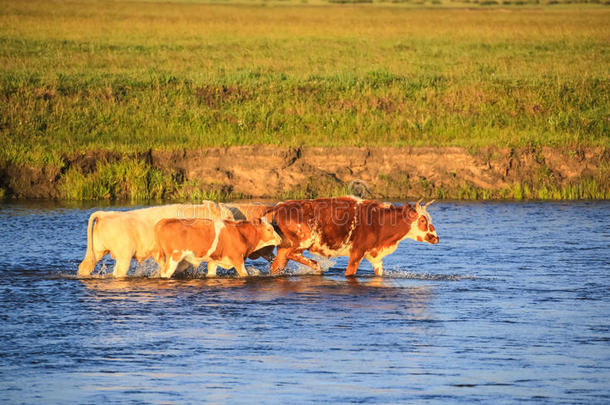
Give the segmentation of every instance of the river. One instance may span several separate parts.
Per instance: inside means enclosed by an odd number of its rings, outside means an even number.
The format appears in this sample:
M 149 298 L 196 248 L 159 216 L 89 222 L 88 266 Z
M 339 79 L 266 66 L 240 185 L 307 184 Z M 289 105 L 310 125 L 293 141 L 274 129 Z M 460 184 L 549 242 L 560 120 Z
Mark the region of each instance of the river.
M 238 280 L 230 270 L 213 279 L 205 279 L 202 270 L 180 279 L 164 280 L 156 278 L 153 263 L 136 266 L 127 279 L 115 280 L 104 274 L 113 268 L 108 258 L 91 279 L 76 279 L 76 269 L 85 252 L 87 218 L 94 208 L 45 204 L 3 203 L 0 208 L 0 402 L 5 403 L 278 403 L 405 403 L 514 403 L 522 400 L 544 403 L 610 403 L 610 202 L 538 203 L 465 203 L 439 202 L 428 208 L 441 241 L 437 246 L 404 240 L 394 254 L 385 259 L 386 276 L 376 278 L 368 262 L 362 262 L 356 279 L 345 279 L 346 257 L 324 261 L 326 273 L 319 277 L 292 263 L 284 277 L 271 277 L 265 260 L 247 262 L 252 277 Z

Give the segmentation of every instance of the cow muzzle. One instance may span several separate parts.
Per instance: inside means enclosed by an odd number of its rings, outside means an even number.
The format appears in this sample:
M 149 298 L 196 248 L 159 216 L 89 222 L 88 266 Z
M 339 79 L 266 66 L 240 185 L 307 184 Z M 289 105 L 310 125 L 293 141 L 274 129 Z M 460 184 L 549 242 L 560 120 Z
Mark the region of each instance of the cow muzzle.
M 425 238 L 426 241 L 431 244 L 436 244 L 440 241 L 439 240 L 438 236 L 434 235 L 435 234 L 428 233 Z

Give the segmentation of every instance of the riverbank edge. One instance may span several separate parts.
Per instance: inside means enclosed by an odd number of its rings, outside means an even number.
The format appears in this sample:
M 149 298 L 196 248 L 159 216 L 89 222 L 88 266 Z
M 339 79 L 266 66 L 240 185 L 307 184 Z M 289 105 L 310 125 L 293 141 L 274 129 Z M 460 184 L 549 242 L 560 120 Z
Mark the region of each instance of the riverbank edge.
M 0 161 L 0 198 L 13 200 L 34 199 L 84 201 L 90 200 L 139 201 L 161 200 L 172 201 L 225 200 L 252 198 L 279 199 L 324 197 L 354 193 L 381 199 L 431 198 L 461 200 L 517 200 L 532 199 L 551 200 L 610 199 L 610 152 L 604 147 L 559 148 L 543 146 L 512 148 L 487 147 L 476 150 L 453 147 L 291 147 L 256 145 L 190 150 L 152 150 L 130 153 L 96 150 L 83 151 L 64 156 L 60 165 L 35 166 Z

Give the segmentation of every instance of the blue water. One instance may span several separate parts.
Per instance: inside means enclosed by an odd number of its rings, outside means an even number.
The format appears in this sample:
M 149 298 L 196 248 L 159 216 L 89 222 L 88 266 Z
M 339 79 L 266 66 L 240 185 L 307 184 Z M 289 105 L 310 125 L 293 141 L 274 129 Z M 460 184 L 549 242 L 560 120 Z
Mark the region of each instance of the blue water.
M 369 264 L 362 263 L 356 280 L 344 279 L 345 257 L 324 263 L 328 268 L 324 276 L 313 276 L 294 264 L 285 277 L 269 277 L 265 260 L 248 262 L 250 273 L 261 275 L 237 280 L 230 271 L 215 279 L 204 279 L 201 271 L 177 280 L 157 280 L 151 263 L 133 269 L 130 279 L 116 280 L 104 276 L 113 266 L 108 258 L 91 280 L 75 279 L 76 269 L 85 252 L 87 218 L 93 209 L 11 204 L 0 205 L 0 403 L 173 403 L 228 402 L 301 403 L 305 402 L 424 403 L 513 403 L 520 401 L 551 403 L 610 403 L 610 202 L 582 202 L 578 203 L 501 203 L 479 204 L 437 203 L 429 208 L 441 242 L 435 246 L 404 240 L 395 253 L 384 260 L 387 276 L 376 278 Z

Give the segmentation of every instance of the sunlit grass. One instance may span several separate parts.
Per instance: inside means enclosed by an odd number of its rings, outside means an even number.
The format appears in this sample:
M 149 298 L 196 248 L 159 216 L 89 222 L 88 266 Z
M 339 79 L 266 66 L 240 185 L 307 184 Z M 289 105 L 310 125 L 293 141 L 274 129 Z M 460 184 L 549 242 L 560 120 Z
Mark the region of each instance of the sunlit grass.
M 465 147 L 539 145 L 609 145 L 610 122 L 609 77 L 610 8 L 598 7 L 483 9 L 428 9 L 379 4 L 357 6 L 303 5 L 295 1 L 292 5 L 165 3 L 92 1 L 0 1 L 0 151 L 0 161 L 61 165 L 63 155 L 89 149 L 102 149 L 129 153 L 153 148 L 168 149 L 252 144 L 305 145 L 456 145 Z

